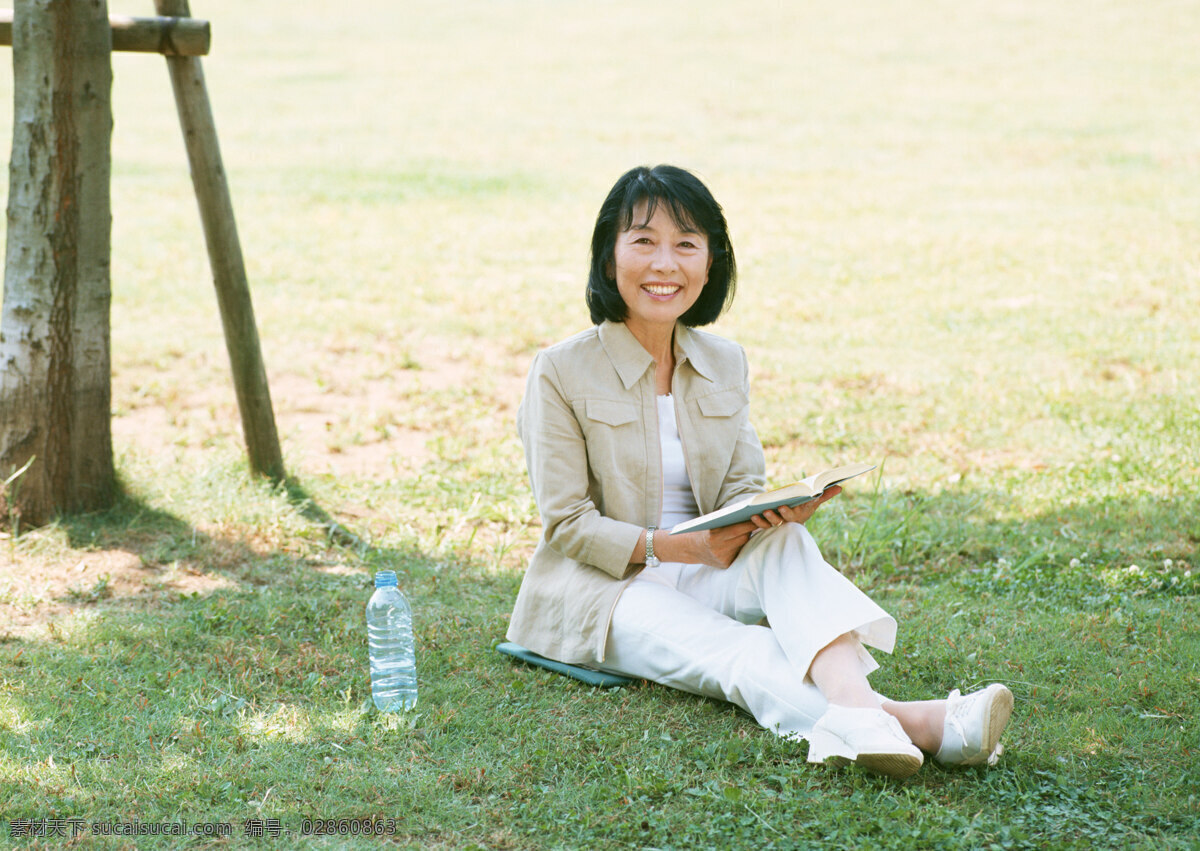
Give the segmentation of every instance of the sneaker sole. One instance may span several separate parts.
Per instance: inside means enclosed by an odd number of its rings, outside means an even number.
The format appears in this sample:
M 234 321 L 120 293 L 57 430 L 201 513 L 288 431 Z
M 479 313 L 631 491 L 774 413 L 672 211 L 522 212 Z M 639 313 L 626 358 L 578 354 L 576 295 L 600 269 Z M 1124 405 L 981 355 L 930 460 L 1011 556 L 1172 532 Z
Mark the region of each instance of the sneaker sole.
M 910 777 L 921 767 L 923 760 L 918 756 L 896 753 L 883 753 L 881 754 L 861 754 L 853 761 L 867 771 L 897 779 L 904 779 Z
M 889 717 L 889 721 L 894 727 L 895 740 L 888 742 L 875 741 L 867 744 L 867 748 L 881 748 L 876 751 L 859 751 L 855 745 L 830 730 L 819 720 L 807 737 L 809 742 L 808 762 L 841 765 L 852 762 L 873 773 L 899 779 L 907 778 L 917 771 L 923 763 L 921 752 L 911 744 L 897 722 Z
M 983 746 L 980 754 L 962 762 L 965 767 L 986 763 L 998 746 L 999 740 L 1010 719 L 1014 703 L 1013 695 L 1007 687 L 1000 684 L 996 690 L 985 715 L 982 732 Z

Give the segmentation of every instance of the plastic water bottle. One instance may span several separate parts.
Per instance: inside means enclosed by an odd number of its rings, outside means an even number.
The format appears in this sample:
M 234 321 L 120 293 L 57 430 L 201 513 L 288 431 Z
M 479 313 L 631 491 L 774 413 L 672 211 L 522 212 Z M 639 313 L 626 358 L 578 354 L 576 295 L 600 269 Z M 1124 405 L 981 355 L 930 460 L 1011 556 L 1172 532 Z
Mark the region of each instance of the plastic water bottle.
M 366 612 L 372 694 L 375 705 L 382 712 L 400 712 L 413 709 L 417 702 L 417 684 L 411 607 L 397 586 L 397 577 L 395 571 L 385 570 L 375 574 L 375 589 L 367 605 Z

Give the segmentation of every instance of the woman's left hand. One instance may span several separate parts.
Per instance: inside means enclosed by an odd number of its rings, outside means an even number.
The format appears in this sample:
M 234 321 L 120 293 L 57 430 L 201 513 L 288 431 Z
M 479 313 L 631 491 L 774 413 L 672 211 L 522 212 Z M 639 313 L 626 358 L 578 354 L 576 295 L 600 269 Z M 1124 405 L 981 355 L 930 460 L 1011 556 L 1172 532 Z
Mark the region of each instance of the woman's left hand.
M 839 494 L 843 489 L 839 486 L 833 486 L 825 491 L 817 499 L 794 507 L 782 506 L 776 510 L 769 510 L 750 518 L 758 528 L 765 529 L 779 526 L 786 522 L 806 523 L 813 515 L 820 505 Z

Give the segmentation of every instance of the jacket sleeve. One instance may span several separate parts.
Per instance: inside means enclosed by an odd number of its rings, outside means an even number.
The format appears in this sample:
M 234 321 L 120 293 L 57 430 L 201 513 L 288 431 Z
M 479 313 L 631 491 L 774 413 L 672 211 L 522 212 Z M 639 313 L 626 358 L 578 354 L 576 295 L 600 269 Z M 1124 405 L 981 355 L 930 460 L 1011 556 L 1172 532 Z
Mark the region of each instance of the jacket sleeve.
M 765 488 L 765 460 L 763 450 L 756 431 L 750 421 L 748 407 L 740 426 L 728 472 L 721 486 L 716 505 L 718 509 L 734 501 L 753 494 L 761 493 Z M 750 389 L 748 360 L 744 351 L 740 348 L 742 363 L 742 387 L 748 399 Z
M 544 527 L 543 536 L 549 546 L 566 557 L 600 569 L 616 578 L 624 578 L 637 570 L 630 564 L 630 557 L 642 532 L 642 527 L 603 516 L 589 493 L 588 456 L 583 432 L 564 390 L 551 358 L 543 351 L 534 360 L 518 415 L 518 432 L 523 445 L 533 493 Z

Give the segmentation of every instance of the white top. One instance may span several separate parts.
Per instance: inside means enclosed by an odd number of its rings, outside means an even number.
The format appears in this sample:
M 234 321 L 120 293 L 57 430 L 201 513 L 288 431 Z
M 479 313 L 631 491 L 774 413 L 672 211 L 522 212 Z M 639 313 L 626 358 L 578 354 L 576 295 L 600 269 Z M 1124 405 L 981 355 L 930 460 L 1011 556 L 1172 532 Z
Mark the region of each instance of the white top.
M 678 523 L 697 517 L 700 513 L 692 490 L 685 463 L 682 441 L 678 431 L 672 395 L 658 395 L 657 400 L 662 461 L 663 485 L 662 514 L 659 528 L 669 530 Z
M 682 442 L 677 426 L 673 398 L 670 394 L 656 396 L 659 425 L 663 486 L 660 531 L 656 533 L 656 541 L 666 536 L 677 523 L 697 517 L 699 513 L 687 472 Z M 684 563 L 663 561 L 657 569 L 645 570 L 638 576 L 674 588 L 679 580 Z

